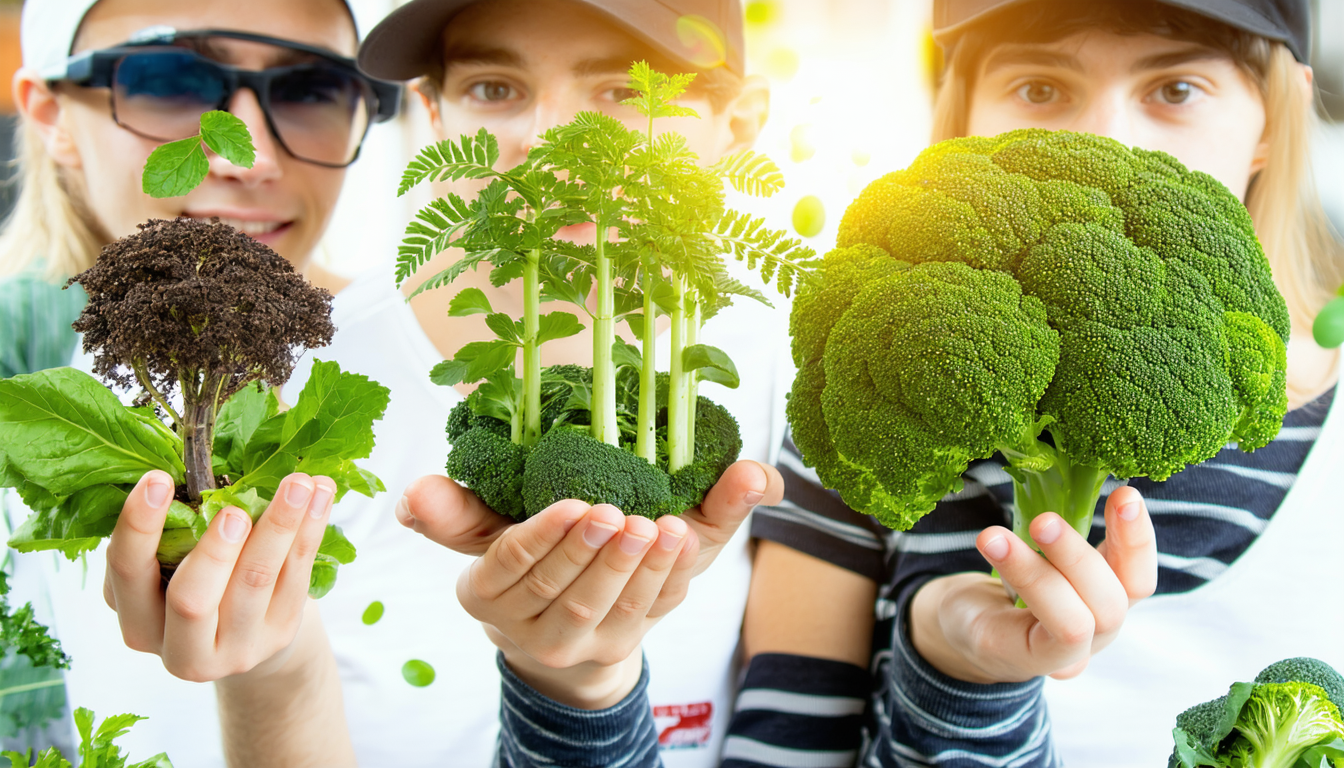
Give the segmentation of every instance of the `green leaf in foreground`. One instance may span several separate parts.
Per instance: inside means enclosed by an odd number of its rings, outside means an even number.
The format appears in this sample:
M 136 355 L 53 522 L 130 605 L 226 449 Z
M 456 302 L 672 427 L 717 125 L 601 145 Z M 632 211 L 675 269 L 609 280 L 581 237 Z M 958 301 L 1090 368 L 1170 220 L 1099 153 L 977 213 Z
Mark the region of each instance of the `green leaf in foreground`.
M 315 559 L 310 577 L 309 596 L 316 599 L 328 593 L 335 584 L 339 565 L 348 564 L 356 558 L 356 548 L 348 541 L 339 527 L 328 524 Z
M 142 190 L 148 195 L 155 198 L 165 198 L 185 195 L 199 185 L 209 173 L 209 162 L 202 147 L 199 135 L 188 138 L 159 146 L 147 158 L 142 177 Z
M 25 656 L 36 666 L 60 668 L 69 668 L 70 658 L 61 649 L 59 641 L 51 637 L 47 627 L 35 621 L 31 602 L 12 612 L 9 607 L 7 596 L 9 592 L 8 575 L 0 570 L 0 654 L 11 649 Z
M 426 662 L 413 659 L 403 664 L 402 673 L 407 682 L 413 686 L 424 687 L 434 682 L 436 675 L 434 668 Z
M 731 389 L 740 385 L 740 377 L 734 363 L 724 351 L 708 345 L 698 344 L 685 348 L 684 353 L 684 370 L 699 370 L 701 379 L 718 383 Z
M 382 617 L 384 613 L 384 604 L 380 601 L 373 601 L 366 609 L 362 615 L 361 619 L 363 624 L 368 625 L 372 625 L 378 622 Z
M 251 168 L 255 160 L 255 151 L 250 134 L 242 120 L 227 112 L 216 110 L 204 113 L 200 119 L 201 138 L 208 147 L 234 165 L 245 168 Z

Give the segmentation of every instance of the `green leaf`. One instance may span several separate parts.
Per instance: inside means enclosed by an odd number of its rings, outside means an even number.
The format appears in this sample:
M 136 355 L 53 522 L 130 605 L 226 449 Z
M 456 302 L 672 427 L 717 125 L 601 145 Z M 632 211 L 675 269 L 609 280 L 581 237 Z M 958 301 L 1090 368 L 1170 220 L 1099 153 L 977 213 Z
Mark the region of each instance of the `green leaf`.
M 209 163 L 198 135 L 189 138 L 161 145 L 151 152 L 145 163 L 142 179 L 142 191 L 153 198 L 167 198 L 185 195 L 198 186 L 209 173 Z
M 160 753 L 144 761 L 128 766 L 128 768 L 175 768 L 166 753 Z
M 51 506 L 39 507 L 29 503 L 32 512 L 28 518 L 11 536 L 8 545 L 22 553 L 58 549 L 70 560 L 76 560 L 81 553 L 95 549 L 103 538 L 110 536 L 132 485 L 127 484 L 122 486 L 99 485 L 81 490 Z
M 539 319 L 538 333 L 536 343 L 541 344 L 548 341 L 573 336 L 582 332 L 584 327 L 574 315 L 568 312 L 558 311 L 542 315 Z
M 630 314 L 624 318 L 632 333 L 638 339 L 642 339 L 644 332 L 644 318 L 643 314 Z
M 273 498 L 282 479 L 296 469 L 300 461 L 333 458 L 351 460 L 368 457 L 374 446 L 373 422 L 381 418 L 389 402 L 389 390 L 363 375 L 343 372 L 335 362 L 315 361 L 309 378 L 291 410 L 266 422 L 257 429 L 247 449 L 249 470 L 231 486 L 240 492 L 248 488 L 256 488 L 262 497 Z M 274 424 L 281 419 L 277 436 Z
M 728 180 L 736 190 L 752 196 L 769 197 L 784 188 L 784 178 L 782 172 L 769 158 L 751 151 L 743 151 L 724 158 L 710 168 L 711 171 Z
M 486 323 L 489 328 L 502 341 L 508 342 L 516 346 L 521 344 L 521 332 L 518 324 L 507 314 L 499 313 L 491 313 L 486 318 Z
M 403 666 L 402 671 L 404 679 L 414 687 L 424 687 L 433 683 L 436 676 L 435 670 L 429 663 L 419 660 L 409 660 Z
M 622 367 L 628 367 L 638 370 L 642 368 L 642 355 L 639 347 L 629 344 L 622 339 L 616 338 L 613 344 L 612 351 L 613 363 L 618 370 Z
M 1247 682 L 1237 682 L 1230 686 L 1224 706 L 1224 710 L 1217 726 L 1209 736 L 1210 742 L 1206 745 L 1212 748 L 1232 733 L 1246 703 L 1254 692 L 1255 684 Z
M 1200 768 L 1204 766 L 1210 766 L 1217 768 L 1223 764 L 1216 756 L 1196 740 L 1192 739 L 1183 729 L 1176 727 L 1172 731 L 1175 747 L 1175 753 L 1182 768 Z
M 109 743 L 125 734 L 137 722 L 148 719 L 148 718 L 131 714 L 121 714 L 108 717 L 101 724 L 94 735 L 93 739 L 95 743 Z
M 173 433 L 157 421 L 122 405 L 115 395 L 90 375 L 68 368 L 58 368 L 0 380 L 0 478 L 15 472 L 59 499 L 95 485 L 126 483 L 134 485 L 150 469 L 164 469 L 180 484 L 185 470 L 180 456 L 181 444 Z
M 85 754 L 88 749 L 91 745 L 93 732 L 94 714 L 90 709 L 80 707 L 75 710 L 73 716 L 80 739 L 80 748 L 81 754 Z
M 227 112 L 216 110 L 202 114 L 200 120 L 201 138 L 208 147 L 234 165 L 244 168 L 252 168 L 255 160 L 255 151 L 250 134 L 242 120 Z
M 217 418 L 214 445 L 215 456 L 223 458 L 225 471 L 217 473 L 238 477 L 245 471 L 243 462 L 247 445 L 261 424 L 279 413 L 279 401 L 273 389 L 265 387 L 259 383 L 251 383 L 229 399 L 222 407 Z
M 726 353 L 719 349 L 708 345 L 698 344 L 686 348 L 683 353 L 683 361 L 684 371 L 699 370 L 701 379 L 721 384 L 731 389 L 740 385 L 740 378 L 735 365 Z
M 377 493 L 387 490 L 379 477 L 368 471 L 361 468 L 351 460 L 332 457 L 325 457 L 318 459 L 305 459 L 299 462 L 295 470 L 314 476 L 328 476 L 336 483 L 337 489 L 335 501 L 339 502 L 349 490 L 371 498 Z
M 341 564 L 350 564 L 356 557 L 356 549 L 345 536 L 339 526 L 329 524 L 326 528 L 318 553 L 331 557 Z
M 522 382 L 508 370 L 491 376 L 468 397 L 469 406 L 473 414 L 492 417 L 507 423 L 511 423 L 515 414 L 521 410 L 521 394 Z
M 485 379 L 509 369 L 514 364 L 516 346 L 509 342 L 496 340 L 485 342 L 471 342 L 463 346 L 455 355 L 454 360 L 466 363 L 467 367 L 462 380 L 469 383 Z
M 260 518 L 270 503 L 270 499 L 260 497 L 255 487 L 243 487 L 239 485 L 232 485 L 227 487 L 206 490 L 201 492 L 202 499 L 199 517 L 203 519 L 207 525 L 220 511 L 229 506 L 234 506 L 247 513 L 254 523 Z
M 451 300 L 448 311 L 448 317 L 462 317 L 475 314 L 492 314 L 493 310 L 489 301 L 482 290 L 477 288 L 464 288 Z
M 470 363 L 463 360 L 452 359 L 439 362 L 431 369 L 430 378 L 433 383 L 443 386 L 454 386 L 463 381 L 470 367 Z
M 31 757 L 31 747 L 27 754 L 21 753 L 14 751 L 6 751 L 0 752 L 0 757 L 6 758 L 10 760 L 10 768 L 29 768 Z
M 380 601 L 373 601 L 364 611 L 361 618 L 362 623 L 370 626 L 378 622 L 382 617 L 384 613 L 384 604 Z

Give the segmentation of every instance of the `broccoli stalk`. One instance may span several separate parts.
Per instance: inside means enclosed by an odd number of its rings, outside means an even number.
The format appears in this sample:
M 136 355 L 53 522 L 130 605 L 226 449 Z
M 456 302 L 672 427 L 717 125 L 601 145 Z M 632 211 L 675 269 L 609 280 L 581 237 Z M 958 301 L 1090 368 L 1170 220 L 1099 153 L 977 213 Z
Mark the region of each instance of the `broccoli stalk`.
M 1013 531 L 1024 541 L 1035 543 L 1028 532 L 1034 518 L 1046 512 L 1053 512 L 1059 515 L 1084 538 L 1089 535 L 1097 502 L 1104 482 L 1109 475 L 1107 471 L 1072 462 L 1065 452 L 1038 442 L 1034 446 L 1039 452 L 1033 456 L 1027 456 L 1007 447 L 999 447 L 1009 462 L 1006 472 L 1013 478 L 1015 512 L 1013 518 Z M 1045 457 L 1048 466 L 1042 467 L 1041 457 Z
M 540 270 L 541 248 L 527 249 L 524 255 L 523 281 L 524 307 L 522 345 L 522 420 L 521 436 L 516 428 L 512 437 L 513 442 L 529 446 L 536 444 L 542 434 L 541 411 L 540 316 Z M 528 210 L 528 223 L 535 223 L 535 212 Z M 512 421 L 516 423 L 520 420 L 515 417 Z
M 615 342 L 615 291 L 612 261 L 607 251 L 608 230 L 614 222 L 599 214 L 596 218 L 595 264 L 596 308 L 593 317 L 593 387 L 591 414 L 591 430 L 594 438 L 611 446 L 619 446 L 620 440 L 616 410 L 616 370 L 613 363 L 612 348 Z

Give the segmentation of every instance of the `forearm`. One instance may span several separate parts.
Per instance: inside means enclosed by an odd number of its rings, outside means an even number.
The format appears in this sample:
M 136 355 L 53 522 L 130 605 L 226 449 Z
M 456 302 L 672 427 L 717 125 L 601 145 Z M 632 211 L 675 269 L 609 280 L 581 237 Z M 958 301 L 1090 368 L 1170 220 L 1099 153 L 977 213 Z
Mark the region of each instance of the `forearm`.
M 278 667 L 270 670 L 264 665 L 246 673 L 216 682 L 225 755 L 230 766 L 253 768 L 273 766 L 277 768 L 355 766 L 356 762 L 345 718 L 339 673 L 315 603 L 309 600 L 298 635 L 284 658 L 276 660 Z
M 507 665 L 502 651 L 497 659 L 501 677 L 501 729 L 498 764 L 503 768 L 520 768 L 536 764 L 541 758 L 556 768 L 602 765 L 620 765 L 632 768 L 655 768 L 662 765 L 658 750 L 658 739 L 647 694 L 648 671 L 641 658 L 641 673 L 633 688 L 624 698 L 606 709 L 578 709 L 548 698 L 519 678 Z

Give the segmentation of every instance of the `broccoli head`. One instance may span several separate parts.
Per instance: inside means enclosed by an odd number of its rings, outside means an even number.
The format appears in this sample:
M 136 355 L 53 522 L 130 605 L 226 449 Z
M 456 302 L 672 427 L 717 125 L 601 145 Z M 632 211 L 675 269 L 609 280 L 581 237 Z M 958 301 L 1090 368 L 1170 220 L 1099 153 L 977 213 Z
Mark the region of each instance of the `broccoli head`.
M 585 430 L 558 428 L 547 432 L 532 450 L 521 478 L 524 509 L 528 516 L 537 514 L 552 504 L 565 499 L 577 499 L 593 504 L 610 503 L 628 514 L 643 514 L 650 517 L 683 510 L 669 508 L 672 498 L 668 474 L 633 454 L 595 439 Z
M 837 246 L 800 291 L 790 316 L 796 377 L 787 408 L 795 443 L 824 484 L 839 491 L 848 505 L 903 530 L 955 489 L 970 461 L 1002 453 L 1016 485 L 1019 531 L 1044 510 L 1057 511 L 1085 534 L 1105 476 L 1165 478 L 1211 457 L 1231 441 L 1251 451 L 1275 438 L 1286 410 L 1287 313 L 1244 206 L 1209 176 L 1183 168 L 1174 158 L 1090 135 L 1034 129 L 941 142 L 922 153 L 909 167 L 873 182 L 850 206 L 840 226 Z

